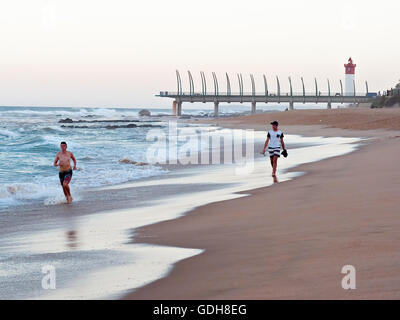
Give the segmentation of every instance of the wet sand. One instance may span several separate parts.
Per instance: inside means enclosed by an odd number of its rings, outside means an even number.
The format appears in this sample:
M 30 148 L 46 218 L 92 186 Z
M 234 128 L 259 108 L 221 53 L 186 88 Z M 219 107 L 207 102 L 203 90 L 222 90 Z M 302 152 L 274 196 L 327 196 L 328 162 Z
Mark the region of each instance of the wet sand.
M 163 245 L 205 249 L 204 253 L 178 262 L 168 276 L 137 290 L 125 298 L 132 299 L 396 299 L 400 298 L 400 266 L 399 205 L 400 175 L 397 162 L 400 152 L 400 109 L 355 109 L 333 110 L 300 110 L 277 113 L 270 113 L 210 121 L 225 127 L 265 129 L 268 122 L 278 119 L 284 132 L 315 136 L 355 136 L 372 138 L 357 151 L 343 156 L 303 165 L 293 170 L 307 172 L 303 176 L 265 188 L 246 191 L 251 196 L 213 203 L 197 208 L 180 218 L 144 227 L 137 230 L 135 241 Z M 343 266 L 351 264 L 356 268 L 356 290 L 344 290 L 341 286 Z

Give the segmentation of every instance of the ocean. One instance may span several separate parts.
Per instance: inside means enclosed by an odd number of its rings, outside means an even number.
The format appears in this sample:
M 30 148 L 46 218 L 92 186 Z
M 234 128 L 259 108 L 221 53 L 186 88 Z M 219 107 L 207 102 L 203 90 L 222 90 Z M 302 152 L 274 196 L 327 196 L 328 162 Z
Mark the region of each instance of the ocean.
M 80 179 L 72 179 L 71 184 L 75 190 L 83 190 L 90 188 L 118 184 L 134 180 L 166 173 L 167 171 L 156 165 L 133 166 L 119 161 L 126 160 L 141 162 L 146 162 L 146 153 L 149 143 L 146 139 L 147 132 L 153 128 L 162 128 L 166 126 L 166 121 L 160 116 L 172 114 L 170 109 L 149 109 L 153 117 L 142 118 L 138 116 L 139 109 L 115 108 L 72 108 L 50 107 L 0 107 L 0 210 L 19 205 L 28 204 L 33 201 L 42 201 L 46 204 L 58 203 L 64 200 L 60 187 L 57 173 L 59 169 L 53 166 L 53 162 L 61 141 L 66 141 L 68 145 L 68 150 L 73 152 L 78 162 L 78 170 L 75 175 Z M 197 115 L 206 115 L 208 110 L 189 110 L 186 114 Z M 71 119 L 74 123 L 60 123 L 60 120 Z
M 156 165 L 134 166 L 121 163 L 120 160 L 146 162 L 146 153 L 149 143 L 146 139 L 147 132 L 154 128 L 162 128 L 167 126 L 167 121 L 163 116 L 171 115 L 171 109 L 148 109 L 153 117 L 142 118 L 137 115 L 141 108 L 81 108 L 59 107 L 12 107 L 2 106 L 0 110 L 0 211 L 18 205 L 28 204 L 32 201 L 42 201 L 46 204 L 53 204 L 63 202 L 64 198 L 59 186 L 57 170 L 52 164 L 61 141 L 68 142 L 68 150 L 73 152 L 77 158 L 79 179 L 73 179 L 71 184 L 75 190 L 118 184 L 147 177 L 164 174 L 168 171 Z M 243 106 L 229 106 L 229 108 L 221 108 L 221 116 L 247 113 L 249 108 Z M 197 117 L 212 116 L 212 110 L 205 108 L 201 109 L 187 108 L 183 114 Z M 285 106 L 273 106 L 273 110 L 284 110 Z M 60 123 L 60 120 L 72 119 L 74 123 Z M 314 108 L 321 108 L 317 104 Z M 270 106 L 263 109 L 270 110 Z M 184 142 L 178 142 L 181 146 Z

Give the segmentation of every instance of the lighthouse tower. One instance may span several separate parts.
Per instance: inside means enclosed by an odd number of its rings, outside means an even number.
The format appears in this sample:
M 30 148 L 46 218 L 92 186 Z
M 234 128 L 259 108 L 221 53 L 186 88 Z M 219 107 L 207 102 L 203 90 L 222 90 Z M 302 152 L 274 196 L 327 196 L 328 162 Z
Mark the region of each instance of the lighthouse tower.
M 355 92 L 355 83 L 354 85 L 355 77 L 355 70 L 356 64 L 353 64 L 353 61 L 351 57 L 350 57 L 347 64 L 344 64 L 345 70 L 345 95 L 348 96 L 353 96 Z

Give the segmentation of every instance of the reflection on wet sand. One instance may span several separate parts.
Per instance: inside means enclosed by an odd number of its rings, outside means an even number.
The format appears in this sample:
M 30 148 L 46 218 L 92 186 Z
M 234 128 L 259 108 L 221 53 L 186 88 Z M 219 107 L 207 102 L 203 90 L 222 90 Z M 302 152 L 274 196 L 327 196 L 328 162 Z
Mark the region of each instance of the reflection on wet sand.
M 73 214 L 73 213 L 68 211 L 73 208 L 70 206 L 63 216 L 65 233 L 65 245 L 67 249 L 71 249 L 74 250 L 78 249 L 79 245 L 78 236 L 78 223 L 77 219 Z
M 77 249 L 78 247 L 78 242 L 77 231 L 73 230 L 71 230 L 66 232 L 66 238 L 67 238 L 66 242 L 66 246 L 69 248 L 73 249 Z

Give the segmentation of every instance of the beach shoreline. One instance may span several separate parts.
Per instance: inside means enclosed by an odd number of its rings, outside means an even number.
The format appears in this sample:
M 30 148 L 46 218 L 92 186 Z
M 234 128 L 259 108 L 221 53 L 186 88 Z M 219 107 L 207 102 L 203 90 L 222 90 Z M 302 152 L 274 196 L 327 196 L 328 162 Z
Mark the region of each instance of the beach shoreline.
M 168 276 L 132 292 L 126 299 L 383 299 L 395 299 L 400 297 L 400 257 L 396 255 L 400 247 L 398 243 L 396 214 L 399 203 L 396 193 L 400 178 L 394 158 L 400 155 L 400 150 L 398 142 L 400 125 L 399 110 L 345 110 L 341 109 L 285 112 L 215 120 L 209 121 L 220 126 L 240 128 L 265 129 L 268 122 L 277 118 L 284 132 L 313 136 L 356 136 L 371 139 L 355 152 L 341 156 L 299 166 L 293 170 L 307 172 L 301 177 L 269 187 L 246 191 L 251 196 L 209 204 L 195 209 L 177 219 L 139 228 L 135 241 L 163 245 L 206 249 L 202 254 L 178 262 Z M 357 290 L 344 290 L 341 286 L 341 268 L 347 264 L 354 265 L 358 273 Z M 292 122 L 297 118 L 297 125 Z
M 0 251 L 4 258 L 0 263 L 3 272 L 0 277 L 2 282 L 1 298 L 12 299 L 64 299 L 119 298 L 129 289 L 138 287 L 162 277 L 174 263 L 185 257 L 203 251 L 198 249 L 169 247 L 133 243 L 136 227 L 176 218 L 197 206 L 239 196 L 236 191 L 254 189 L 254 185 L 260 185 L 260 179 L 252 177 L 243 186 L 243 177 L 235 173 L 238 164 L 217 165 L 172 165 L 168 174 L 141 179 L 121 184 L 102 187 L 79 193 L 73 186 L 72 191 L 76 201 L 71 204 L 51 203 L 36 201 L 1 212 L 1 228 L 3 236 L 0 240 Z M 58 289 L 54 294 L 41 290 L 39 266 L 50 264 L 57 268 Z M 293 150 L 309 145 L 311 141 L 297 137 L 291 137 Z M 114 279 L 111 283 L 99 284 L 94 279 L 101 272 L 105 279 Z M 255 139 L 257 151 L 262 147 L 264 136 Z M 224 145 L 220 148 L 210 148 L 218 154 L 223 153 Z M 255 162 L 265 159 L 260 154 L 256 154 Z M 117 281 L 114 276 L 117 272 L 119 276 Z M 286 175 L 285 179 L 291 179 L 290 175 Z M 135 269 L 133 277 L 129 274 Z M 219 129 L 211 128 L 212 132 Z M 80 292 L 74 295 L 74 290 Z M 77 175 L 76 180 L 82 179 Z M 352 147 L 346 146 L 345 150 Z
M 364 153 L 364 149 L 378 141 L 395 141 L 400 136 L 398 132 L 386 129 L 362 130 L 363 121 L 359 122 L 357 130 L 335 128 L 335 119 L 331 125 L 316 123 L 302 124 L 301 119 L 315 118 L 315 113 L 325 121 L 325 117 L 341 117 L 347 110 L 305 111 L 267 113 L 250 116 L 202 120 L 178 119 L 181 124 L 193 122 L 201 126 L 255 130 L 255 171 L 246 178 L 236 176 L 235 165 L 183 165 L 179 164 L 163 166 L 169 173 L 120 184 L 92 189 L 76 196 L 77 201 L 70 205 L 59 204 L 45 205 L 40 202 L 18 207 L 7 213 L 2 213 L 2 225 L 3 235 L 0 248 L 8 257 L 2 263 L 10 263 L 11 268 L 31 267 L 24 272 L 23 281 L 16 275 L 5 278 L 3 297 L 18 283 L 33 286 L 34 295 L 24 290 L 19 292 L 17 298 L 52 298 L 37 289 L 39 273 L 35 271 L 36 265 L 31 263 L 32 259 L 42 263 L 53 261 L 57 264 L 59 278 L 62 284 L 54 297 L 61 298 L 74 298 L 73 290 L 80 289 L 79 299 L 91 298 L 178 299 L 223 299 L 227 298 L 250 299 L 265 299 L 276 296 L 252 289 L 252 278 L 243 274 L 249 270 L 256 270 L 254 278 L 263 283 L 258 273 L 264 262 L 253 259 L 283 259 L 291 254 L 275 254 L 280 250 L 295 250 L 286 243 L 294 238 L 275 245 L 273 253 L 265 256 L 260 247 L 264 240 L 259 230 L 267 229 L 271 212 L 264 212 L 270 205 L 262 195 L 267 193 L 273 203 L 272 210 L 291 210 L 290 202 L 278 206 L 274 199 L 287 193 L 301 204 L 304 199 L 298 198 L 302 187 L 294 188 L 290 181 L 296 185 L 312 174 L 314 180 L 309 184 L 317 189 L 315 193 L 320 194 L 319 183 L 332 180 L 330 175 L 320 175 L 326 160 L 335 164 L 355 154 Z M 278 116 L 289 145 L 289 158 L 280 160 L 279 183 L 275 184 L 270 175 L 269 161 L 257 152 L 263 147 L 266 124 Z M 124 272 L 109 285 L 98 286 L 93 278 L 99 272 L 106 272 L 104 277 L 112 279 L 115 272 L 120 266 Z M 286 220 L 278 220 L 272 215 L 275 232 L 291 224 Z M 285 124 L 286 116 L 300 119 L 297 125 Z M 240 271 L 225 265 L 228 260 L 235 266 L 234 259 L 239 259 Z M 191 283 L 192 270 L 203 281 Z M 239 209 L 255 217 L 243 220 Z M 292 226 L 293 237 L 303 238 L 304 234 L 296 234 L 296 226 Z M 241 235 L 238 224 L 242 224 L 249 231 Z M 224 154 L 224 145 L 211 151 Z M 398 111 L 384 113 L 393 120 Z M 81 281 L 73 276 L 77 270 L 81 270 Z M 233 278 L 224 279 L 226 269 Z M 257 241 L 249 234 L 253 228 Z M 235 243 L 237 247 L 232 253 L 230 246 Z M 207 267 L 212 266 L 206 274 L 201 274 Z M 236 233 L 243 242 L 237 244 Z M 149 273 L 152 264 L 158 268 Z M 177 280 L 184 283 L 177 285 L 172 283 Z M 274 195 L 277 189 L 281 190 L 279 195 Z M 312 229 L 308 237 L 314 237 Z M 281 235 L 272 233 L 271 238 Z M 264 213 L 269 219 L 263 221 Z M 244 256 L 250 262 L 246 265 Z M 297 299 L 297 294 L 289 297 Z M 282 294 L 279 299 L 288 297 Z M 185 281 L 191 285 L 185 287 Z M 115 291 L 117 287 L 125 289 Z M 82 283 L 87 278 L 92 280 Z M 261 270 L 268 274 L 269 270 Z

